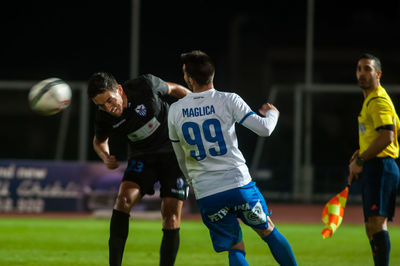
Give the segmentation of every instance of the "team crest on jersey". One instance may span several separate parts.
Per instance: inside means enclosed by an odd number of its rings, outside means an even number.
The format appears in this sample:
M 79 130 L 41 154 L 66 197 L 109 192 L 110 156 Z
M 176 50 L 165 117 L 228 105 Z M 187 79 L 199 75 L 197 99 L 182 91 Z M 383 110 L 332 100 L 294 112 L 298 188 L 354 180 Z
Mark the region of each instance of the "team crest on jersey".
M 366 128 L 365 123 L 359 123 L 359 130 L 361 134 L 364 134 L 366 132 Z
M 138 105 L 135 109 L 135 110 L 138 114 L 142 116 L 146 116 L 147 112 L 146 107 L 142 104 Z

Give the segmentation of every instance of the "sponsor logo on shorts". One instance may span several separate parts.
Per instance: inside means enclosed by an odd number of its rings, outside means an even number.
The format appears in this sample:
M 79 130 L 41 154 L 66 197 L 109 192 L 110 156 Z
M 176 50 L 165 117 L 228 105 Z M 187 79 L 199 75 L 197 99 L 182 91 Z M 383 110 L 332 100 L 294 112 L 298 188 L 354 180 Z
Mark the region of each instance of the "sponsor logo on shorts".
M 257 225 L 261 224 L 266 223 L 267 220 L 265 212 L 263 210 L 261 203 L 258 201 L 255 205 L 251 210 L 243 211 L 244 218 L 246 219 L 248 223 L 253 225 Z
M 373 211 L 378 210 L 378 208 L 376 204 L 373 204 L 371 207 L 372 212 Z
M 171 191 L 172 192 L 178 194 L 185 195 L 185 190 L 181 189 L 180 190 L 172 188 Z
M 250 208 L 249 203 L 245 203 L 245 204 L 238 205 L 234 207 L 235 212 L 236 211 L 243 210 L 250 210 Z
M 209 215 L 208 214 L 208 218 L 212 221 L 210 222 L 216 222 L 224 218 L 228 213 L 229 209 L 228 207 L 225 207 L 221 209 L 216 213 Z

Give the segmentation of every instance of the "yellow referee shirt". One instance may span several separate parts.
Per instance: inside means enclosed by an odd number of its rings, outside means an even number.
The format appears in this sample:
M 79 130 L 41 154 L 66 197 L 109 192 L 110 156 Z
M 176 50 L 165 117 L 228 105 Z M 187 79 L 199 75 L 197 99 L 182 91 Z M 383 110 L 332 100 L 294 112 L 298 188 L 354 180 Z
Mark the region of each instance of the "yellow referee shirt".
M 393 104 L 385 89 L 381 86 L 380 86 L 368 95 L 364 100 L 361 112 L 358 117 L 359 129 L 359 136 L 360 154 L 362 154 L 378 136 L 377 129 L 383 126 L 393 125 L 394 137 L 393 142 L 385 148 L 382 152 L 377 155 L 377 157 L 385 157 L 389 156 L 396 159 L 399 156 L 398 133 L 400 122 L 398 118 Z

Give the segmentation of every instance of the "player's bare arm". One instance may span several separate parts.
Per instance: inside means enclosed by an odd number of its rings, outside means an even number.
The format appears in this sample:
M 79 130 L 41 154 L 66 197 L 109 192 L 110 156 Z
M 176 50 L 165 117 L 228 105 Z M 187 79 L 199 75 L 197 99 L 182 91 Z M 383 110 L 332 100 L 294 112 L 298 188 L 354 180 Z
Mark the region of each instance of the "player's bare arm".
M 358 150 L 354 153 L 350 160 L 349 169 L 349 173 L 348 184 L 352 183 L 353 179 L 358 179 L 358 175 L 361 173 L 363 168 L 362 165 L 357 164 L 356 159 L 358 157 L 362 158 L 363 160 L 367 160 L 371 159 L 375 157 L 387 147 L 393 140 L 394 134 L 392 130 L 380 129 L 378 132 L 378 136 L 371 144 L 366 151 L 361 154 L 360 155 Z
M 103 141 L 101 141 L 95 136 L 93 140 L 93 146 L 95 151 L 99 157 L 101 159 L 102 159 L 106 166 L 110 169 L 116 169 L 119 165 L 115 157 L 116 156 L 110 155 L 109 151 L 108 138 Z
M 359 153 L 359 150 L 356 150 L 351 157 L 349 161 L 350 164 L 354 159 L 356 159 Z
M 384 129 L 379 129 L 378 132 L 378 136 L 371 144 L 366 151 L 358 155 L 361 157 L 365 160 L 368 160 L 375 157 L 385 149 L 389 144 L 393 142 L 394 134 L 392 130 Z
M 259 110 L 258 110 L 260 114 L 263 114 L 261 115 L 266 116 L 267 111 L 272 110 L 274 110 L 278 112 L 279 113 L 278 109 L 273 105 L 269 103 L 264 103 L 266 104 L 263 104 Z
M 168 94 L 174 97 L 179 99 L 185 97 L 188 93 L 192 93 L 187 88 L 181 85 L 174 83 L 170 82 L 166 82 L 169 88 L 169 90 Z

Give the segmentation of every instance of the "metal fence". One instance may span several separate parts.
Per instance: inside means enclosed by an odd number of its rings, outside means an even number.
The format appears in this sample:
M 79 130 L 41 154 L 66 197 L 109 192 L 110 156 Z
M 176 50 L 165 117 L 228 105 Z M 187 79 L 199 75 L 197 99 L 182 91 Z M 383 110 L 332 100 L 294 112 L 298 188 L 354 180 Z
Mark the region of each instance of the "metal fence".
M 28 98 L 29 89 L 39 81 L 0 81 L 0 116 L 3 123 L 3 129 L 0 133 L 4 142 L 0 154 L 0 158 L 35 159 L 75 160 L 82 161 L 86 161 L 88 152 L 89 112 L 89 103 L 86 94 L 86 84 L 83 82 L 67 82 L 71 87 L 73 94 L 71 104 L 68 108 L 58 114 L 51 116 L 42 116 L 29 109 Z M 66 153 L 72 154 L 66 157 Z
M 297 202 L 318 202 L 327 200 L 336 192 L 340 191 L 346 183 L 348 160 L 354 150 L 358 148 L 358 132 L 357 117 L 362 105 L 363 97 L 360 89 L 353 85 L 335 84 L 315 84 L 308 87 L 301 85 L 277 85 L 270 88 L 269 101 L 276 105 L 280 111 L 280 119 L 272 137 L 260 138 L 239 126 L 237 130 L 240 146 L 248 160 L 251 173 L 266 197 L 271 200 Z M 0 116 L 2 123 L 1 137 L 4 143 L 0 153 L 0 158 L 8 159 L 70 160 L 83 162 L 98 159 L 92 150 L 92 114 L 86 94 L 86 82 L 69 82 L 73 92 L 71 105 L 65 110 L 53 116 L 42 116 L 30 110 L 28 102 L 28 90 L 38 81 L 0 81 Z M 396 106 L 400 106 L 400 85 L 384 85 Z M 352 200 L 359 201 L 358 187 L 354 185 Z M 311 104 L 306 106 L 305 97 L 309 97 Z
M 349 158 L 358 147 L 358 125 L 357 118 L 362 106 L 363 98 L 361 89 L 354 85 L 340 84 L 315 84 L 309 87 L 300 84 L 293 86 L 288 85 L 274 86 L 270 89 L 269 101 L 277 106 L 281 113 L 277 128 L 270 138 L 258 138 L 253 152 L 250 169 L 255 179 L 259 181 L 264 192 L 269 198 L 307 203 L 327 200 L 336 192 L 344 188 L 347 178 L 347 170 Z M 395 106 L 400 108 L 400 85 L 384 84 L 393 101 Z M 353 200 L 360 202 L 359 188 L 357 184 L 353 187 Z M 305 97 L 310 99 L 310 105 L 306 105 Z

